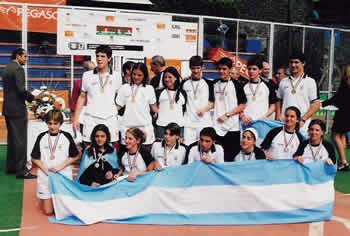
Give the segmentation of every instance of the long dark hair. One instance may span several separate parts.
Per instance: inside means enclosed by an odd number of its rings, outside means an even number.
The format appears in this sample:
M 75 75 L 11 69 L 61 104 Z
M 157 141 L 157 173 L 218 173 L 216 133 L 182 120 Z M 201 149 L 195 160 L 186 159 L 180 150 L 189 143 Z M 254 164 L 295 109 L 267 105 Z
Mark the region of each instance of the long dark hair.
M 175 67 L 167 67 L 163 72 L 165 76 L 165 73 L 169 73 L 173 75 L 176 79 L 175 84 L 174 82 L 174 87 L 177 91 L 175 97 L 175 102 L 178 102 L 180 94 L 181 93 L 180 86 L 182 79 L 181 75 Z M 164 75 L 163 78 L 162 82 L 164 87 L 167 88 L 167 87 L 164 81 Z
M 295 112 L 297 117 L 298 121 L 296 124 L 295 129 L 297 132 L 300 128 L 300 123 L 299 123 L 301 119 L 301 114 L 300 110 L 296 107 L 295 106 L 292 106 L 288 107 L 285 111 L 285 115 L 287 111 L 290 110 Z
M 133 75 L 134 70 L 138 69 L 139 70 L 143 73 L 144 77 L 142 81 L 142 85 L 145 87 L 147 83 L 148 85 L 149 78 L 147 66 L 143 63 L 135 63 L 133 67 L 131 73 L 131 84 L 134 84 Z
M 107 126 L 103 124 L 99 124 L 95 126 L 90 136 L 91 143 L 87 150 L 87 154 L 89 157 L 93 156 L 94 151 L 92 150 L 94 149 L 97 151 L 99 147 L 96 142 L 96 133 L 99 131 L 101 131 L 105 133 L 106 135 L 106 141 L 104 145 L 105 152 L 108 153 L 112 153 L 114 150 L 112 146 L 110 144 L 111 136 L 109 130 Z
M 326 126 L 324 122 L 322 120 L 318 119 L 313 119 L 310 123 L 308 127 L 308 130 L 310 130 L 313 125 L 319 125 L 322 131 L 325 132 L 326 130 Z M 323 139 L 323 134 L 322 137 Z

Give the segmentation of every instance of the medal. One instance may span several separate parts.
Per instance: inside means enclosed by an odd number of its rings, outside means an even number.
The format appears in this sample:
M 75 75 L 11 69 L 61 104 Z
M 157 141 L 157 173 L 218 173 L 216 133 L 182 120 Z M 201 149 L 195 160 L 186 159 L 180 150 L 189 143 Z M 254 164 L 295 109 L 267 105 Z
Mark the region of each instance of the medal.
M 198 100 L 196 99 L 198 98 L 195 94 L 194 99 L 194 100 Z
M 179 159 L 176 157 L 173 159 L 176 161 Z
M 174 92 L 172 97 L 170 93 L 170 92 L 167 88 L 167 92 L 170 106 L 170 110 L 174 110 L 174 105 L 176 93 L 177 93 L 176 90 Z
M 288 152 L 288 148 L 286 146 L 284 149 L 284 152 Z
M 222 101 L 224 100 L 224 96 L 222 94 L 220 97 L 221 102 Z
M 95 168 L 99 168 L 100 166 L 99 161 L 100 163 L 101 158 L 102 159 L 101 164 L 102 162 L 102 170 L 104 169 L 103 158 L 103 154 L 101 153 L 96 154 L 96 151 L 94 147 L 93 149 L 93 153 L 95 160 L 96 158 L 96 163 L 94 165 Z
M 109 78 L 109 76 L 107 76 L 105 81 L 103 84 L 103 77 L 100 72 L 99 74 L 98 72 L 99 77 L 100 91 L 102 93 L 104 93 L 104 88 L 108 82 Z M 111 81 L 110 82 L 111 84 Z
M 309 143 L 309 147 L 314 161 L 318 160 L 322 160 L 322 157 L 318 158 L 317 157 L 321 149 L 322 145 L 322 139 L 318 147 L 318 148 L 314 154 L 314 152 L 310 141 Z
M 54 154 L 56 149 L 57 145 L 60 135 L 60 133 L 58 133 L 56 138 L 55 139 L 54 143 L 52 146 L 51 136 L 49 133 L 48 137 L 48 141 L 50 153 L 50 160 L 54 160 L 55 158 Z
M 292 81 L 293 79 L 291 76 L 289 77 L 290 81 L 289 79 L 292 89 L 291 93 L 294 94 L 292 95 L 296 94 L 296 90 L 297 88 L 300 84 L 304 75 L 304 73 L 297 79 L 298 81 L 296 83 L 295 87 Z M 301 88 L 302 90 L 302 85 Z
M 257 86 L 255 90 L 255 92 L 252 87 L 251 82 L 249 82 L 249 88 L 252 94 L 252 101 L 256 101 L 256 96 L 259 95 L 258 92 L 261 84 L 261 80 L 260 78 Z
M 100 92 L 103 93 L 104 93 L 104 88 L 100 88 Z
M 94 168 L 99 168 L 99 163 L 96 162 L 94 166 L 96 167 Z
M 221 80 L 219 85 L 220 95 L 220 101 L 224 101 L 224 96 L 227 96 L 227 92 L 225 92 L 226 88 L 228 84 L 228 82 L 226 82 L 224 87 L 225 88 L 221 89 Z
M 199 86 L 199 82 L 200 82 L 199 80 L 196 86 L 197 87 L 194 87 L 192 78 L 191 80 L 191 83 L 193 91 L 194 96 L 194 100 L 197 100 L 198 96 L 197 98 L 197 92 L 199 95 L 199 89 L 198 91 Z
M 174 105 L 172 104 L 170 104 L 170 110 L 174 110 Z
M 287 141 L 286 134 L 284 127 L 283 127 L 284 143 L 285 149 L 284 147 L 284 152 L 288 152 L 288 148 L 289 144 L 293 149 L 293 145 L 291 145 L 292 142 L 295 136 L 295 132 L 294 131 L 290 139 L 288 140 L 290 141 Z
M 296 94 L 296 90 L 294 88 L 292 91 L 292 94 Z
M 136 97 L 138 90 L 139 87 L 136 85 L 136 89 L 134 89 L 134 84 L 132 84 L 131 87 L 131 95 L 132 97 L 131 102 L 134 103 L 136 102 Z
M 139 152 L 139 151 L 138 149 L 133 160 L 133 162 L 131 162 L 131 157 L 129 153 L 130 152 L 127 152 L 128 164 L 129 164 L 130 172 L 134 171 L 132 170 L 136 168 L 136 162 Z
M 135 97 L 132 97 L 131 101 L 133 102 L 131 103 L 135 103 L 136 101 Z

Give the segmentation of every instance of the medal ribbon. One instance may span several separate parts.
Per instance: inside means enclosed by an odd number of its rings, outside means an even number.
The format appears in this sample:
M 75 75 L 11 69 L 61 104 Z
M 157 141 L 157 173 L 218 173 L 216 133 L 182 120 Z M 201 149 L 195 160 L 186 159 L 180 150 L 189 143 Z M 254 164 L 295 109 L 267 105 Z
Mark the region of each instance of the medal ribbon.
M 194 97 L 198 96 L 197 95 L 198 90 L 199 86 L 199 82 L 201 81 L 198 81 L 196 88 L 195 88 L 193 84 L 193 80 L 191 78 L 191 84 L 193 89 Z
M 57 145 L 58 141 L 61 133 L 58 133 L 57 137 L 56 137 L 53 146 L 51 140 L 51 136 L 49 133 L 48 138 L 49 148 L 51 156 L 55 156 L 54 155 Z
M 221 96 L 224 96 L 225 91 L 228 84 L 228 81 L 222 90 L 220 85 L 219 87 L 220 93 Z M 220 84 L 221 86 L 221 81 Z
M 102 153 L 97 154 L 95 148 L 93 148 L 94 159 L 95 158 L 96 159 L 96 163 L 100 163 L 99 162 L 102 158 L 102 164 L 101 162 L 102 166 L 102 171 L 104 169 L 103 158 L 104 160 L 103 155 Z
M 164 165 L 167 166 L 168 166 L 167 159 L 167 152 L 168 154 L 167 150 L 167 146 L 168 145 L 164 144 Z M 170 153 L 173 148 L 176 144 L 176 142 L 173 146 L 173 147 L 170 148 L 169 153 Z
M 260 78 L 257 86 L 254 92 L 253 89 L 251 85 L 251 82 L 249 82 L 249 88 L 254 98 L 255 96 L 256 98 L 256 95 L 260 87 L 261 83 L 261 79 Z
M 245 160 L 245 158 L 243 158 L 247 155 L 243 154 L 242 150 L 240 153 L 242 158 L 242 160 L 246 161 Z M 252 151 L 249 155 L 247 160 L 251 160 L 253 152 Z
M 173 105 L 175 101 L 176 91 L 177 93 L 176 89 L 173 95 L 172 97 L 171 95 L 168 89 L 167 88 L 167 92 L 170 104 L 172 104 Z
M 321 143 L 320 143 L 318 148 L 315 154 L 313 151 L 312 146 L 310 142 L 309 143 L 310 150 L 312 154 L 313 160 L 317 161 L 316 160 L 318 159 L 316 159 L 321 149 L 322 145 L 322 141 L 321 139 Z
M 101 76 L 101 73 L 98 73 L 99 77 L 99 83 L 101 88 L 102 88 L 103 90 L 106 85 L 109 79 L 109 77 L 108 75 L 104 83 L 103 82 L 103 76 Z
M 137 151 L 134 158 L 133 163 L 131 163 L 131 157 L 129 153 L 130 152 L 127 152 L 128 162 L 130 168 L 130 172 L 132 172 L 132 171 L 136 166 L 136 162 L 139 152 L 139 150 L 137 150 Z
M 136 84 L 136 88 L 134 91 L 134 84 L 132 84 L 131 87 L 131 95 L 134 99 L 136 96 L 139 88 Z
M 290 145 L 293 140 L 295 136 L 295 132 L 293 132 L 292 136 L 287 143 L 286 133 L 284 127 L 283 128 L 284 140 L 285 148 L 286 148 Z
M 293 82 L 293 78 L 291 76 L 289 77 L 290 81 L 290 83 L 294 91 L 296 91 L 297 88 L 301 82 L 304 75 L 304 73 L 296 80 L 298 80 L 295 86 L 294 87 L 292 80 Z
M 200 159 L 203 160 L 203 153 L 201 149 L 200 150 L 199 154 L 200 152 Z M 208 154 L 207 156 L 209 156 Z

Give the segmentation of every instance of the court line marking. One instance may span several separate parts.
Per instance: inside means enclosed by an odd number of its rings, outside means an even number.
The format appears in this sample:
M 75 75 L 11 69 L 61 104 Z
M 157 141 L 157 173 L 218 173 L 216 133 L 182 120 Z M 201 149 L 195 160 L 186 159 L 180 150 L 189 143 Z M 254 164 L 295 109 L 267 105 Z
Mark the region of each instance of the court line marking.
M 309 224 L 309 236 L 323 236 L 324 234 L 324 222 L 322 221 L 320 222 L 313 222 Z
M 16 228 L 10 229 L 6 229 L 0 230 L 0 233 L 5 232 L 11 232 L 23 230 L 30 230 L 39 228 L 39 226 L 28 226 L 30 227 Z
M 350 230 L 350 220 L 340 217 L 334 216 L 333 215 L 332 220 L 345 224 L 344 225 L 348 230 Z

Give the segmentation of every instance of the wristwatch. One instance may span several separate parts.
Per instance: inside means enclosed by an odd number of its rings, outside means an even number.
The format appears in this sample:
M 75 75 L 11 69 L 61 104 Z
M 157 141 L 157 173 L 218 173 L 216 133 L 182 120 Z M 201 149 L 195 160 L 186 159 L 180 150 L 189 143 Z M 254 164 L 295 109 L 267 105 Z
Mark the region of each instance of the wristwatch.
M 226 113 L 225 116 L 228 118 L 231 116 L 230 113 Z

